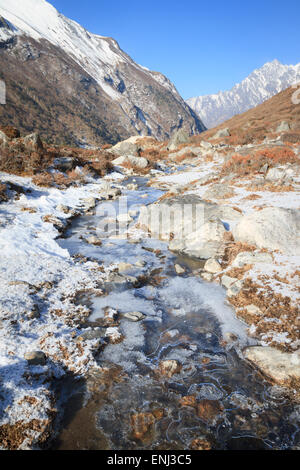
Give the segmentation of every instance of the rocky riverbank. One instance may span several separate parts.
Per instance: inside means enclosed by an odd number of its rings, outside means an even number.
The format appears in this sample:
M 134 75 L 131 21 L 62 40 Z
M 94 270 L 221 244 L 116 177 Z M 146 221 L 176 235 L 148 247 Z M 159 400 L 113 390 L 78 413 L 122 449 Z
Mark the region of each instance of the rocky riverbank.
M 117 353 L 126 357 L 132 349 L 131 339 L 141 336 L 140 326 L 134 332 L 120 326 L 121 317 L 138 326 L 147 317 L 156 322 L 161 318 L 156 306 L 136 302 L 129 294 L 115 294 L 108 309 L 104 294 L 108 286 L 128 285 L 135 289 L 148 285 L 147 297 L 151 301 L 154 289 L 162 284 L 170 271 L 162 271 L 166 259 L 172 252 L 196 262 L 197 266 L 189 269 L 179 260 L 173 262 L 173 271 L 179 279 L 187 279 L 183 285 L 197 304 L 197 289 L 209 282 L 215 283 L 218 293 L 226 288 L 226 302 L 235 309 L 237 317 L 247 324 L 247 334 L 254 345 L 245 349 L 243 357 L 275 383 L 291 388 L 291 395 L 298 393 L 300 373 L 299 340 L 299 206 L 300 193 L 299 154 L 296 144 L 277 156 L 285 147 L 279 138 L 260 144 L 237 148 L 223 143 L 203 140 L 195 143 L 179 132 L 169 144 L 158 143 L 152 139 L 131 139 L 105 152 L 112 154 L 113 172 L 100 179 L 93 174 L 85 175 L 85 181 L 76 181 L 62 187 L 54 182 L 50 187 L 37 186 L 30 177 L 18 176 L 1 173 L 2 194 L 0 227 L 1 273 L 0 303 L 1 321 L 0 375 L 1 409 L 0 435 L 2 448 L 38 448 L 53 435 L 62 404 L 58 402 L 54 384 L 66 376 L 72 376 L 74 380 L 104 371 L 98 360 L 104 347 L 114 358 Z M 93 227 L 65 248 L 63 238 L 72 221 L 96 215 L 98 205 L 106 201 L 114 202 L 122 193 L 132 197 L 132 205 L 139 206 L 117 214 L 117 232 L 104 237 Z M 218 303 L 220 324 L 224 326 L 220 341 L 225 349 L 239 342 L 240 327 L 232 321 L 231 309 L 226 310 Z M 172 355 L 153 368 L 153 372 L 171 379 L 174 374 L 187 374 L 187 366 Z M 263 167 L 257 165 L 244 174 L 245 159 L 235 161 L 236 152 L 256 154 L 267 148 L 276 150 L 272 158 L 267 152 L 262 159 Z M 170 306 L 170 311 L 179 315 L 183 307 L 169 301 L 179 287 L 174 280 L 175 285 L 160 294 Z M 165 415 L 149 414 L 145 433 Z M 131 421 L 136 437 L 140 432 L 140 416 L 137 412 Z M 148 185 L 137 191 L 139 174 L 147 175 Z M 163 215 L 159 223 L 157 218 L 148 219 L 153 209 Z M 136 259 L 128 261 L 129 245 L 137 248 L 133 255 Z M 171 225 L 166 226 L 164 216 L 172 212 Z M 133 179 L 125 186 L 120 183 L 127 176 Z M 167 244 L 171 253 L 167 255 L 161 243 Z M 101 317 L 90 315 L 102 309 L 104 313 Z M 130 243 L 123 247 L 117 242 L 125 239 Z M 236 174 L 236 167 L 228 164 L 232 160 L 242 174 Z M 89 299 L 94 296 L 100 299 L 93 305 Z M 215 296 L 213 285 L 206 295 Z M 193 406 L 201 413 L 202 407 L 195 402 Z M 169 332 L 177 338 L 176 327 Z M 187 219 L 181 216 L 187 206 Z M 79 163 L 76 172 L 83 170 Z M 144 243 L 150 238 L 153 244 Z

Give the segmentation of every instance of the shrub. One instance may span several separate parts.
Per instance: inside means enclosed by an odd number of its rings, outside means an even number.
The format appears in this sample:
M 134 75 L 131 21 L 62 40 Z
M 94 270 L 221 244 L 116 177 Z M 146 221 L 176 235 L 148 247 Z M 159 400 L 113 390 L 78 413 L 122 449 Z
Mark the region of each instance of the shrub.
M 197 155 L 190 151 L 191 152 L 188 152 L 182 155 L 176 157 L 176 159 L 175 159 L 177 163 L 180 163 L 187 159 L 192 159 L 197 158 Z
M 282 147 L 278 147 L 274 148 L 268 149 L 263 149 L 258 151 L 253 155 L 249 155 L 243 156 L 238 154 L 233 156 L 232 158 L 223 165 L 222 172 L 227 173 L 233 172 L 241 176 L 245 176 L 251 174 L 259 172 L 264 165 L 267 164 L 271 167 L 272 166 L 289 163 L 299 163 L 299 158 L 295 154 L 290 148 Z
M 20 133 L 18 129 L 17 129 L 12 126 L 0 126 L 0 130 L 10 139 L 18 138 L 20 137 Z

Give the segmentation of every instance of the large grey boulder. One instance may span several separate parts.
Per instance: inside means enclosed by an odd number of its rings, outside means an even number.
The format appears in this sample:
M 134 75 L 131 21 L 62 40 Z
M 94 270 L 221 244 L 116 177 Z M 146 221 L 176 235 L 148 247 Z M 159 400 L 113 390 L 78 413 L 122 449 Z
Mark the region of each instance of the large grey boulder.
M 226 231 L 224 225 L 227 220 L 238 220 L 242 217 L 240 212 L 228 206 L 215 204 L 204 201 L 199 196 L 186 194 L 167 199 L 162 203 L 149 205 L 142 208 L 138 221 L 139 227 L 152 234 L 152 237 L 161 239 L 166 241 L 170 241 L 169 247 L 171 250 L 202 259 L 208 259 L 222 254 L 224 246 L 223 241 L 224 235 Z
M 123 166 L 123 165 L 128 163 L 134 167 L 136 167 L 142 169 L 146 168 L 148 165 L 148 161 L 146 158 L 142 157 L 137 157 L 133 155 L 130 155 L 126 156 L 121 156 L 113 160 L 112 163 L 116 166 Z
M 168 144 L 168 150 L 172 151 L 177 149 L 177 148 L 180 144 L 187 143 L 189 140 L 189 135 L 184 129 L 180 129 L 178 130 L 172 134 L 171 138 Z
M 132 155 L 137 156 L 139 152 L 139 148 L 138 141 L 142 138 L 139 136 L 133 136 L 131 137 L 118 143 L 110 149 L 112 152 L 117 154 L 121 156 L 125 156 Z
M 276 133 L 288 132 L 290 130 L 290 126 L 288 122 L 284 121 L 282 121 L 278 126 L 276 130 Z
M 251 265 L 263 263 L 272 264 L 273 262 L 273 258 L 271 254 L 263 252 L 256 251 L 254 252 L 241 252 L 239 253 L 231 264 L 232 267 L 236 267 L 240 268 L 246 265 Z
M 300 255 L 300 210 L 296 210 L 273 207 L 268 207 L 244 216 L 234 228 L 233 233 L 235 241 L 256 245 L 259 248 L 264 248 L 272 250 L 279 250 L 285 254 L 296 255 Z
M 222 254 L 224 247 L 223 239 L 226 231 L 222 222 L 218 219 L 214 220 L 210 220 L 203 224 L 203 226 L 198 230 L 189 234 L 184 238 L 174 238 L 169 244 L 169 249 L 173 251 L 179 252 L 188 256 L 205 260 Z
M 229 128 L 226 128 L 218 130 L 214 136 L 213 135 L 213 139 L 217 139 L 230 136 L 230 133 Z
M 276 167 L 270 168 L 267 172 L 265 177 L 267 181 L 278 182 L 282 183 L 285 182 L 293 181 L 295 174 L 295 172 L 293 168 L 284 166 L 285 167 L 281 166 L 280 167 Z
M 300 351 L 293 353 L 289 353 L 283 352 L 272 347 L 266 347 L 256 346 L 247 348 L 244 352 L 246 359 L 256 366 L 267 376 L 280 385 L 289 386 L 299 382 L 300 378 Z

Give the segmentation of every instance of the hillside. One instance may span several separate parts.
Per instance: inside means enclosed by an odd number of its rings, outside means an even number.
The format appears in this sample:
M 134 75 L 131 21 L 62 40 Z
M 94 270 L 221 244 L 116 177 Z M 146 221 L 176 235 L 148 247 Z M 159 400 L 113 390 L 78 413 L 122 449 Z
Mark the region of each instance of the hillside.
M 204 130 L 204 126 L 196 115 L 180 96 L 172 83 L 160 73 L 151 71 L 137 64 L 122 50 L 114 39 L 92 34 L 75 22 L 63 16 L 45 0 L 10 0 L 0 0 L 0 56 L 1 64 L 0 79 L 5 81 L 7 89 L 7 104 L 0 107 L 0 122 L 4 125 L 15 125 L 25 133 L 39 131 L 44 139 L 54 142 L 62 142 L 76 145 L 113 143 L 133 135 L 150 135 L 161 140 L 168 138 L 173 131 L 182 127 L 190 134 L 196 134 Z

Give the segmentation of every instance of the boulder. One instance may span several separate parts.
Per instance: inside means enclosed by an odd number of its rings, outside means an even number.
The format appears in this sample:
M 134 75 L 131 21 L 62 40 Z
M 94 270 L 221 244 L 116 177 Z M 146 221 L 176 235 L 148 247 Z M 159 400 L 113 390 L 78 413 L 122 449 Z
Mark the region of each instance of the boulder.
M 93 235 L 86 239 L 86 241 L 87 243 L 95 246 L 100 246 L 102 245 L 102 241 L 98 238 L 95 236 Z
M 225 222 L 228 220 L 239 220 L 243 216 L 240 212 L 226 205 L 219 205 L 204 201 L 199 197 L 195 195 L 188 195 L 184 194 L 170 198 L 161 203 L 146 206 L 141 209 L 138 222 L 140 227 L 148 231 L 154 236 L 163 240 L 169 240 L 171 234 L 174 239 L 183 239 L 200 229 L 204 224 L 212 219 L 220 219 Z
M 285 182 L 292 181 L 295 174 L 293 169 L 292 168 L 284 167 L 273 167 L 268 170 L 265 177 L 267 181 L 278 182 L 282 183 Z
M 243 217 L 233 229 L 233 234 L 235 241 L 256 245 L 259 248 L 264 248 L 272 250 L 279 250 L 285 254 L 296 255 L 300 255 L 300 210 L 296 210 L 273 207 L 269 207 L 249 214 Z
M 125 164 L 129 164 L 135 167 L 142 169 L 146 168 L 148 165 L 148 161 L 146 158 L 142 157 L 138 157 L 131 155 L 127 155 L 129 156 L 121 156 L 113 160 L 112 163 L 116 166 L 122 166 Z
M 27 149 L 37 151 L 35 150 L 39 150 L 43 148 L 43 144 L 40 137 L 38 133 L 34 133 L 29 135 L 28 135 L 25 137 L 23 139 L 24 144 Z
M 238 279 L 237 278 L 233 278 L 229 276 L 224 274 L 221 279 L 221 285 L 227 289 L 229 289 L 232 285 L 238 281 Z
M 217 220 L 211 220 L 203 224 L 203 225 L 199 230 L 192 232 L 183 239 L 174 239 L 170 242 L 169 247 L 170 250 L 184 254 L 193 257 L 201 259 L 208 259 L 218 255 L 221 255 L 223 251 L 223 242 L 225 231 L 226 231 L 223 224 L 220 220 L 216 219 Z
M 46 358 L 45 354 L 41 351 L 32 351 L 25 353 L 24 359 L 25 357 L 26 361 L 27 359 L 28 365 L 32 365 L 34 366 L 38 365 L 42 365 L 42 366 L 46 364 Z
M 273 258 L 271 254 L 264 252 L 255 251 L 253 252 L 240 252 L 236 257 L 232 263 L 231 266 L 240 268 L 246 265 L 252 265 L 260 263 L 273 263 Z
M 245 349 L 244 352 L 246 359 L 256 366 L 268 377 L 278 384 L 285 386 L 291 386 L 299 382 L 300 378 L 300 351 L 289 353 L 284 352 L 271 347 L 254 346 Z
M 290 131 L 290 126 L 288 122 L 284 121 L 282 121 L 278 126 L 275 132 L 278 133 L 286 132 Z
M 133 136 L 129 138 L 116 144 L 115 146 L 110 149 L 112 152 L 121 156 L 126 156 L 131 155 L 138 156 L 140 146 L 138 145 L 138 141 L 142 138 L 139 136 Z
M 230 133 L 229 128 L 226 128 L 218 130 L 214 136 L 213 135 L 213 139 L 217 139 L 230 136 Z
M 223 183 L 217 183 L 219 184 L 214 184 L 209 188 L 206 190 L 203 196 L 204 199 L 218 199 L 226 197 L 230 197 L 234 196 L 234 189 L 229 186 Z
M 214 258 L 211 258 L 207 260 L 204 266 L 204 270 L 209 273 L 214 274 L 218 273 L 222 271 L 222 268 L 219 262 Z
M 189 135 L 184 129 L 180 129 L 178 130 L 172 134 L 171 138 L 168 144 L 168 150 L 172 151 L 177 149 L 177 148 L 180 144 L 187 143 L 189 140 Z
M 181 274 L 185 273 L 185 269 L 181 266 L 179 264 L 175 264 L 174 269 L 175 267 L 175 271 L 177 274 Z
M 142 320 L 147 317 L 142 313 L 140 312 L 128 312 L 124 314 L 123 317 L 133 322 L 137 322 Z

